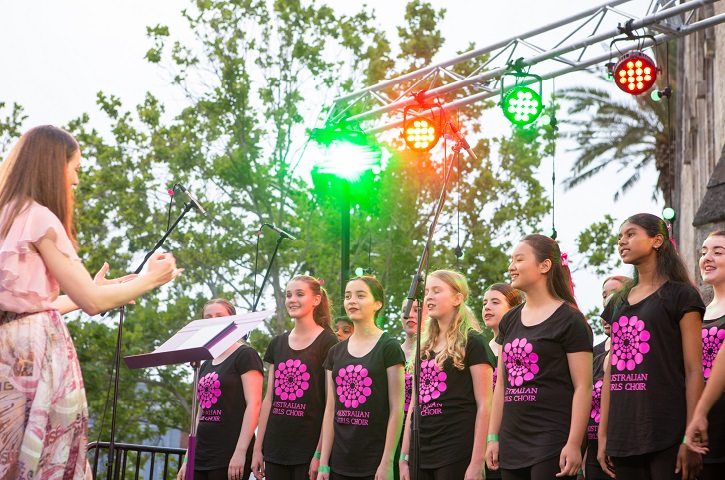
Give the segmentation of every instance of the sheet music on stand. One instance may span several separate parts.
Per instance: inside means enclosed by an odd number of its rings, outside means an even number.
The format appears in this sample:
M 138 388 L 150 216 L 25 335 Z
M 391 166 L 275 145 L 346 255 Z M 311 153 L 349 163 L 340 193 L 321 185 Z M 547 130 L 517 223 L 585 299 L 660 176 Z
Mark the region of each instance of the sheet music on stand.
M 214 359 L 224 352 L 227 348 L 247 334 L 266 318 L 274 314 L 273 310 L 263 311 L 216 318 L 195 320 L 189 323 L 151 353 L 123 357 L 126 364 L 131 369 L 145 368 Z

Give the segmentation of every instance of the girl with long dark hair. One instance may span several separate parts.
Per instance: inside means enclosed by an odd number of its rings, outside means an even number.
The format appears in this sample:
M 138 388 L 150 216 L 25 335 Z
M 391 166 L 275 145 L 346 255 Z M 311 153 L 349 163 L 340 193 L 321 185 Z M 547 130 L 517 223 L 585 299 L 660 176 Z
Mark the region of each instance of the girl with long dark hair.
M 318 469 L 318 480 L 359 479 L 392 480 L 394 456 L 403 422 L 404 358 L 400 345 L 375 324 L 384 306 L 384 289 L 374 277 L 364 276 L 352 279 L 346 284 L 344 305 L 347 315 L 355 323 L 355 329 L 350 338 L 332 347 L 324 364 L 327 374 L 327 400 L 323 424 L 321 459 Z
M 429 319 L 421 339 L 419 395 L 420 421 L 420 480 L 451 479 L 480 480 L 484 475 L 484 449 L 489 418 L 493 368 L 492 354 L 486 343 L 474 314 L 467 304 L 469 289 L 465 277 L 457 271 L 439 270 L 430 274 L 426 281 L 424 303 L 428 310 Z M 409 480 L 415 476 L 410 473 L 406 455 L 409 451 L 411 416 L 409 412 L 405 431 L 400 462 L 401 480 Z M 414 372 L 415 350 L 408 368 Z
M 146 271 L 140 275 L 111 280 L 103 280 L 109 265 L 104 265 L 94 281 L 77 255 L 73 229 L 73 189 L 79 182 L 79 173 L 82 157 L 78 143 L 69 133 L 52 126 L 40 126 L 32 129 L 23 135 L 0 166 L 0 386 L 0 478 L 47 478 L 80 479 L 92 476 L 86 460 L 87 428 L 88 414 L 81 370 L 72 340 L 60 315 L 79 308 L 91 316 L 124 305 L 154 288 L 169 282 L 179 274 L 172 254 L 156 254 L 151 257 Z M 67 294 L 59 297 L 60 288 Z
M 725 478 L 725 394 L 725 355 L 721 346 L 725 340 L 725 230 L 718 230 L 710 234 L 705 240 L 702 246 L 702 253 L 699 263 L 701 274 L 704 281 L 713 287 L 713 298 L 707 307 L 702 328 L 703 356 L 703 373 L 706 385 L 702 395 L 696 406 L 693 416 L 686 430 L 687 444 L 692 450 L 703 455 L 703 470 L 698 480 L 713 480 Z
M 558 243 L 544 235 L 528 235 L 514 249 L 509 270 L 512 279 L 511 286 L 526 293 L 526 301 L 505 314 L 500 323 L 497 341 L 502 347 L 498 362 L 498 377 L 494 394 L 486 457 L 488 469 L 501 469 L 503 480 L 550 480 L 555 477 L 574 480 L 582 462 L 581 449 L 591 405 L 592 352 L 592 337 L 584 317 L 578 309 L 573 295 L 568 267 L 564 265 Z
M 279 480 L 305 480 L 316 474 L 321 450 L 321 439 L 320 434 L 325 404 L 325 373 L 322 365 L 330 348 L 339 342 L 330 325 L 330 307 L 327 293 L 318 280 L 309 276 L 297 276 L 287 283 L 285 304 L 289 315 L 294 321 L 293 329 L 272 339 L 263 358 L 269 368 L 267 389 L 262 408 L 258 431 L 258 441 L 255 447 L 252 468 L 257 479 Z
M 704 305 L 697 290 L 692 284 L 686 268 L 676 250 L 664 221 L 650 213 L 630 216 L 620 227 L 618 243 L 620 256 L 624 263 L 634 266 L 633 280 L 617 291 L 602 313 L 602 318 L 611 325 L 612 341 L 610 360 L 603 378 L 600 416 L 598 461 L 608 475 L 616 473 L 617 480 L 693 478 L 698 474 L 700 456 L 688 450 L 682 442 L 686 424 L 703 389 L 701 325 Z

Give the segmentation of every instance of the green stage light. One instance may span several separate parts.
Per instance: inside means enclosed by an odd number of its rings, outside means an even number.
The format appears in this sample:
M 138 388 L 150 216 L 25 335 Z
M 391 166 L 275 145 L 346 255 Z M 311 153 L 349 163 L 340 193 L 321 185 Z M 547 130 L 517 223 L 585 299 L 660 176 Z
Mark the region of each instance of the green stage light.
M 676 217 L 676 212 L 673 208 L 669 207 L 667 207 L 663 210 L 662 214 L 663 218 L 668 221 L 671 222 L 675 221 Z
M 539 93 L 528 87 L 520 86 L 516 86 L 507 92 L 504 97 L 502 103 L 502 109 L 505 117 L 518 126 L 523 126 L 534 122 L 539 116 L 543 109 L 542 99 Z
M 354 272 L 357 277 L 360 277 L 364 275 L 365 274 L 365 270 L 361 267 L 357 267 Z
M 318 173 L 332 175 L 352 181 L 357 181 L 365 172 L 370 171 L 377 175 L 382 171 L 381 162 L 383 151 L 374 139 L 369 138 L 361 131 L 353 131 L 336 128 L 314 129 L 310 135 L 324 148 L 323 158 L 319 162 L 316 168 Z

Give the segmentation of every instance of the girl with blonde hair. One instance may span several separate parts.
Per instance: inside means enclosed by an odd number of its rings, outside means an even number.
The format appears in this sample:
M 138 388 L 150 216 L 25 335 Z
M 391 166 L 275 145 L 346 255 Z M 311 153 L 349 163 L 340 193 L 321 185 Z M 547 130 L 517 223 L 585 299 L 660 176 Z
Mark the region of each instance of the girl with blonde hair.
M 471 480 L 482 479 L 484 474 L 484 454 L 491 402 L 493 367 L 492 355 L 474 315 L 466 303 L 469 293 L 468 285 L 464 276 L 457 271 L 439 270 L 431 273 L 426 282 L 424 305 L 427 309 L 429 318 L 421 340 L 420 369 L 418 406 L 420 410 L 420 480 L 447 478 Z M 407 457 L 410 447 L 410 428 L 413 412 L 412 408 L 408 415 L 400 460 L 401 480 L 416 478 L 409 470 Z

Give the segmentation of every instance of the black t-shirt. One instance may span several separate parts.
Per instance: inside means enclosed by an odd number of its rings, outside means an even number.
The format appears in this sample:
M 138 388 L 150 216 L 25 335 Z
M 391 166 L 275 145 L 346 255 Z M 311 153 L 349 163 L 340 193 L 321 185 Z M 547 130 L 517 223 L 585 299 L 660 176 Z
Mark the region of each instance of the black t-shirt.
M 263 372 L 263 365 L 258 353 L 249 346 L 241 345 L 218 365 L 213 365 L 211 360 L 204 362 L 200 368 L 197 394 L 201 410 L 198 424 L 195 457 L 195 470 L 209 470 L 227 468 L 236 447 L 240 435 L 246 404 L 241 376 L 249 371 Z M 250 443 L 247 452 L 247 457 L 251 455 L 254 443 Z
M 594 357 L 593 362 L 593 377 L 592 400 L 590 415 L 587 427 L 587 447 L 586 470 L 586 476 L 587 480 L 596 480 L 609 478 L 602 469 L 597 459 L 598 445 L 598 431 L 600 420 L 601 395 L 607 351 L 604 352 Z
M 571 414 L 574 389 L 568 365 L 567 354 L 592 350 L 592 338 L 582 312 L 564 302 L 549 318 L 535 326 L 524 326 L 521 321 L 521 310 L 525 304 L 513 308 L 504 315 L 499 326 L 500 332 L 496 340 L 502 347 L 504 371 L 498 371 L 498 382 L 504 382 L 504 400 L 502 421 L 500 433 L 500 466 L 505 469 L 524 468 L 559 455 L 568 438 L 571 422 Z
M 482 334 L 470 330 L 466 344 L 463 370 L 454 367 L 452 358 L 445 359 L 442 370 L 435 364 L 435 352 L 429 352 L 429 359 L 421 361 L 419 404 L 421 413 L 420 434 L 420 455 L 421 467 L 427 469 L 438 468 L 471 457 L 473 445 L 477 408 L 470 367 L 474 365 L 483 364 L 492 365 L 492 353 Z
M 687 312 L 696 311 L 702 316 L 704 305 L 698 291 L 692 286 L 676 282 L 666 282 L 657 291 L 634 305 L 630 305 L 626 299 L 617 308 L 610 302 L 600 316 L 612 326 L 610 406 L 606 453 L 614 457 L 623 457 L 659 451 L 681 442 L 686 425 L 685 376 L 680 321 Z
M 331 348 L 323 368 L 331 371 L 335 390 L 334 439 L 330 462 L 330 467 L 335 473 L 352 476 L 361 476 L 374 475 L 382 459 L 390 410 L 389 405 L 387 368 L 396 365 L 404 365 L 405 357 L 399 344 L 384 332 L 372 350 L 360 358 L 350 355 L 348 351 L 348 340 L 339 343 Z
M 599 356 L 604 353 L 605 353 L 606 345 L 606 338 L 605 340 L 596 345 L 594 345 L 593 350 L 593 357 L 595 358 Z
M 263 450 L 265 461 L 286 465 L 296 465 L 310 462 L 318 444 L 325 405 L 325 374 L 322 366 L 331 347 L 339 342 L 334 333 L 324 329 L 308 347 L 302 350 L 294 350 L 289 345 L 289 332 L 274 337 L 270 343 L 264 356 L 264 362 L 274 365 L 274 375 L 273 396 L 263 443 Z
M 703 463 L 721 463 L 725 462 L 725 394 L 722 394 L 712 408 L 708 415 L 708 424 L 709 452 L 703 458 Z M 702 329 L 703 351 L 703 371 L 705 382 L 709 381 L 712 365 L 715 358 L 725 339 L 725 316 L 716 319 L 704 321 Z

